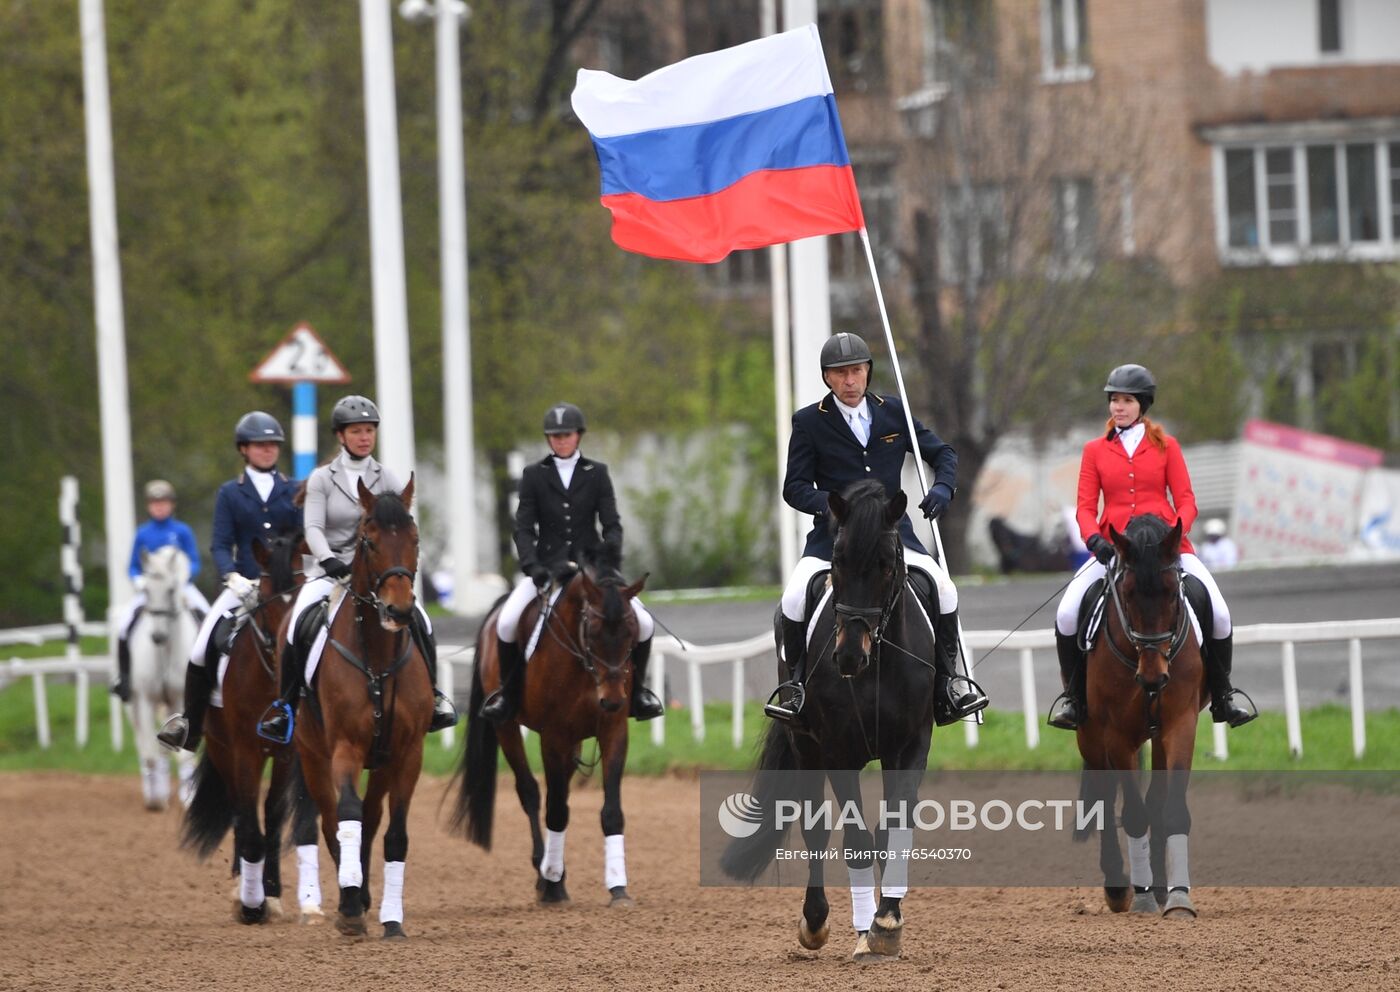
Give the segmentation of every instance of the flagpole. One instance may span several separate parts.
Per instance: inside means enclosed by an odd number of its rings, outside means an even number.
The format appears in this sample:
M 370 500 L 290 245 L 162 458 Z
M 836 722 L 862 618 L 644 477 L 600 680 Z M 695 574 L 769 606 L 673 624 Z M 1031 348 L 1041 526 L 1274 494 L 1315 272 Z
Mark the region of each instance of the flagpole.
M 888 350 L 911 442 L 914 464 L 920 485 L 921 500 L 929 489 L 924 470 L 913 416 L 889 320 L 867 228 L 862 226 L 859 232 L 871 274 Z M 964 675 L 969 674 L 968 663 L 971 654 L 959 617 L 958 622 L 959 660 Z M 947 561 L 937 520 L 928 520 L 939 560 L 947 570 Z M 980 710 L 973 720 L 964 721 L 968 746 L 975 746 L 978 738 L 977 726 L 984 721 Z

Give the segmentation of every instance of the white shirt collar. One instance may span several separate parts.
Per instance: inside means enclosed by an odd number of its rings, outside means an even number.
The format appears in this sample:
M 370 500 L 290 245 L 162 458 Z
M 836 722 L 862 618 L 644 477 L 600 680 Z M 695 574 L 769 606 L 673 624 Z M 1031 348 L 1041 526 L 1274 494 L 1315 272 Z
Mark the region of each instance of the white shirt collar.
M 1130 457 L 1134 454 L 1145 433 L 1145 425 L 1139 421 L 1128 428 L 1118 430 L 1118 437 Z
M 276 479 L 275 470 L 265 471 L 259 470 L 248 464 L 246 468 L 247 479 L 252 482 L 262 501 L 266 502 L 275 484 Z
M 863 396 L 860 401 L 855 407 L 845 405 L 833 392 L 832 396 L 838 408 L 848 420 L 853 416 L 859 416 L 862 420 L 869 421 L 870 417 L 867 399 Z

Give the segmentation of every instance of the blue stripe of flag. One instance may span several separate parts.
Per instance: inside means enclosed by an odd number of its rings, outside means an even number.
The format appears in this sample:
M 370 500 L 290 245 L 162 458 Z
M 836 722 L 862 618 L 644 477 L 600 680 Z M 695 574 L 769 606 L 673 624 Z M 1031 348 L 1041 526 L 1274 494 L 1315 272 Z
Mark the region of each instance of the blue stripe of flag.
M 819 165 L 850 165 L 833 94 L 802 99 L 779 107 L 709 123 L 654 130 L 593 140 L 602 172 L 602 195 L 635 193 L 654 201 L 667 201 L 708 195 L 727 188 L 747 175 L 760 170 L 793 169 Z

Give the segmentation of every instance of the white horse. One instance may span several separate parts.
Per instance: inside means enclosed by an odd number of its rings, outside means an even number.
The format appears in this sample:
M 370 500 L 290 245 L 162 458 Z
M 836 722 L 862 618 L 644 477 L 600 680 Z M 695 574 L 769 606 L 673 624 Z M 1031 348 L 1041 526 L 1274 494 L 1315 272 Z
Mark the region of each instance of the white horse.
M 169 758 L 156 742 L 156 731 L 171 711 L 182 709 L 186 666 L 197 628 L 183 592 L 190 575 L 190 561 L 179 548 L 171 544 L 152 553 L 141 552 L 146 602 L 128 637 L 131 661 L 131 702 L 129 708 L 141 769 L 143 796 L 147 810 L 166 810 L 170 799 Z M 181 801 L 187 808 L 193 792 L 194 755 L 181 750 L 178 759 Z

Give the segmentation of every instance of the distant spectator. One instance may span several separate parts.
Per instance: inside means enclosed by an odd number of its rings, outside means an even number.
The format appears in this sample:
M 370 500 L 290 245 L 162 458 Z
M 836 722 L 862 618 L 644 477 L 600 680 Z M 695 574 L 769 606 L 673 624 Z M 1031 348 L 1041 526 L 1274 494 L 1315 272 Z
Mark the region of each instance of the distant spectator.
M 1210 570 L 1215 571 L 1232 569 L 1239 564 L 1239 551 L 1237 545 L 1227 534 L 1227 526 L 1221 518 L 1213 518 L 1205 523 L 1206 541 L 1199 550 L 1199 556 Z

